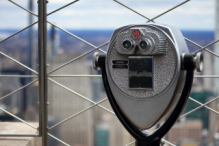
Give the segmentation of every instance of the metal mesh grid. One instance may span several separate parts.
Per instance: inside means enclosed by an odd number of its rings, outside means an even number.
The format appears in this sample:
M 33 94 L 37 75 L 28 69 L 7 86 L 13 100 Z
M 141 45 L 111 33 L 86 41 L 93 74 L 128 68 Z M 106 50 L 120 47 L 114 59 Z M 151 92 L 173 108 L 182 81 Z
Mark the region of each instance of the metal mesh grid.
M 63 144 L 64 145 L 70 145 L 60 139 L 49 133 L 52 129 L 79 115 L 97 106 L 110 113 L 114 115 L 114 112 L 103 106 L 100 104 L 107 100 L 107 98 L 105 98 L 97 102 L 94 101 L 86 97 L 64 85 L 53 79 L 50 77 L 102 77 L 99 75 L 53 75 L 54 72 L 87 55 L 97 50 L 101 52 L 106 53 L 105 51 L 101 49 L 101 48 L 105 46 L 110 42 L 107 42 L 101 45 L 97 46 L 94 45 L 75 35 L 53 23 L 49 21 L 47 21 L 47 23 L 52 25 L 64 32 L 79 40 L 93 48 L 93 49 L 81 55 L 76 57 L 65 63 L 48 72 L 47 77 L 48 75 L 48 80 L 59 86 L 64 89 L 89 102 L 92 104 L 92 105 L 80 111 L 57 123 L 52 126 L 48 127 L 48 135 Z M 127 6 L 123 3 L 119 1 L 115 0 L 114 1 L 114 2 L 124 7 L 142 17 L 148 21 L 146 22 L 151 22 L 156 23 L 155 20 L 160 17 L 164 15 L 168 15 L 169 12 L 173 11 L 183 5 L 189 2 L 191 0 L 186 0 L 179 4 L 156 16 L 152 18 L 148 18 L 148 17 Z M 192 110 L 180 116 L 179 119 L 188 115 L 194 112 L 203 107 L 211 111 L 215 114 L 219 115 L 219 112 L 215 110 L 208 106 L 208 104 L 218 99 L 219 97 L 215 97 L 211 100 L 205 103 L 204 104 L 191 97 L 190 96 L 189 100 L 196 102 L 199 106 Z M 219 57 L 219 54 L 217 54 L 209 49 L 209 47 L 213 45 L 219 41 L 219 40 L 216 40 L 212 42 L 205 46 L 202 46 L 192 41 L 187 38 L 185 38 L 186 41 L 198 47 L 199 49 L 192 53 L 196 53 L 202 51 L 206 51 L 216 57 Z M 1 75 L 1 77 L 20 77 L 24 78 L 26 77 L 37 78 L 38 72 L 30 68 L 2 52 L 0 52 L 0 54 L 15 62 L 25 68 L 37 75 L 10 76 L 12 75 Z M 38 81 L 38 79 L 36 79 L 24 86 L 16 90 L 5 96 L 0 98 L 0 100 L 6 98 L 12 94 L 17 92 Z M 47 16 L 51 15 L 79 1 L 80 0 L 75 0 L 47 14 Z M 35 127 L 29 123 L 1 108 L 0 109 L 1 110 L 14 117 L 20 121 L 37 130 L 37 127 Z M 17 32 L 1 41 L 0 42 L 1 43 L 5 41 L 23 31 L 29 28 L 38 23 L 38 21 L 30 25 Z M 8 1 L 24 10 L 33 15 L 37 17 L 39 16 L 28 10 L 17 3 L 11 0 L 8 0 Z M 217 75 L 195 75 L 196 78 L 219 78 L 219 76 Z M 174 146 L 172 143 L 163 139 L 165 143 Z M 135 142 L 133 141 L 129 143 L 127 145 L 131 145 Z M 13 134 L 10 135 L 13 136 Z

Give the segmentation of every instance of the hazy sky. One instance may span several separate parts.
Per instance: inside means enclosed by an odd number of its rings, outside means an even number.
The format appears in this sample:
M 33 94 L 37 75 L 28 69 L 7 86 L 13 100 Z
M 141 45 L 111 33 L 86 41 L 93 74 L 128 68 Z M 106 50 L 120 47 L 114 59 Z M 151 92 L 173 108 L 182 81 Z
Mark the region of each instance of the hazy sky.
M 134 13 L 112 0 L 80 0 L 74 4 L 60 11 L 55 13 L 48 17 L 48 20 L 66 29 L 114 29 L 121 26 L 129 24 L 144 23 L 148 20 L 139 15 Z M 191 1 L 159 18 L 155 20 L 158 23 L 163 23 L 176 26 L 182 29 L 194 29 L 198 30 L 202 29 L 209 30 L 213 30 L 215 26 L 215 0 L 191 0 Z M 121 2 L 149 18 L 152 18 L 184 1 L 182 0 L 119 0 Z M 0 0 L 0 29 L 9 28 L 24 28 L 28 23 L 28 13 L 24 11 L 7 0 Z M 48 6 L 48 13 L 74 0 L 49 0 Z M 24 7 L 28 9 L 28 0 L 14 0 L 14 2 L 18 3 Z M 33 0 L 35 5 L 34 12 L 37 13 L 37 0 Z M 37 19 L 35 16 L 35 22 Z

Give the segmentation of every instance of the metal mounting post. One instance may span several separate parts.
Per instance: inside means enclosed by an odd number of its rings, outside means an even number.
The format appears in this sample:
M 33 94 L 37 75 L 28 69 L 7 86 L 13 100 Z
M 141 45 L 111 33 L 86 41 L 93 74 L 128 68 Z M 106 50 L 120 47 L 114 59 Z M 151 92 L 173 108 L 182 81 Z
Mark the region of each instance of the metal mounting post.
M 47 130 L 48 130 L 47 125 L 47 101 L 47 66 L 46 57 L 47 37 L 47 16 L 46 7 L 47 1 L 45 0 L 39 0 L 38 3 L 38 27 L 38 55 L 39 67 L 38 65 L 39 73 L 39 110 L 40 116 L 39 121 L 40 119 L 39 126 L 39 132 L 42 137 L 42 146 L 46 146 L 48 145 L 48 141 Z

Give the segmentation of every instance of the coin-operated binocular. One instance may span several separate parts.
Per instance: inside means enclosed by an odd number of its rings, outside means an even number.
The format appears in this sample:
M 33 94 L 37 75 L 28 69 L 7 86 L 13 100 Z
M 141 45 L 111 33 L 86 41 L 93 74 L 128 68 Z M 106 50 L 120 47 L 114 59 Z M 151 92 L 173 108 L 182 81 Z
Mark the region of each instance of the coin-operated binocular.
M 194 70 L 201 71 L 203 67 L 203 57 L 201 53 L 191 54 L 190 55 L 185 41 L 179 29 L 170 26 L 157 24 L 143 24 L 141 25 L 130 25 L 122 27 L 114 31 L 109 44 L 107 54 L 95 53 L 93 57 L 93 65 L 94 69 L 101 69 L 104 86 L 109 100 L 112 107 L 119 120 L 127 130 L 136 140 L 136 146 L 159 146 L 161 142 L 161 138 L 166 134 L 173 125 L 179 116 L 189 96 L 193 80 Z M 147 132 L 146 130 L 158 124 L 161 125 L 158 129 L 152 132 Z

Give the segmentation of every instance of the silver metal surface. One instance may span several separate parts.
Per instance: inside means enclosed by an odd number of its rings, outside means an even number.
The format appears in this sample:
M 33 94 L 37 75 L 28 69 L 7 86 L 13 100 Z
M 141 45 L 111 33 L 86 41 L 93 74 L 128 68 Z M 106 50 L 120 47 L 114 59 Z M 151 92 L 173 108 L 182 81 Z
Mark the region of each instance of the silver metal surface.
M 203 54 L 200 52 L 199 51 L 196 55 L 194 62 L 195 61 L 196 70 L 199 72 L 201 72 L 203 69 Z
M 110 42 L 106 58 L 106 71 L 109 84 L 113 94 L 118 104 L 124 113 L 134 125 L 141 129 L 147 129 L 157 123 L 161 120 L 166 118 L 171 112 L 171 111 L 175 106 L 178 101 L 182 91 L 185 80 L 185 71 L 181 70 L 181 56 L 183 52 L 188 54 L 188 49 L 185 41 L 180 31 L 173 27 L 154 24 L 142 24 L 140 25 L 132 25 L 118 29 L 114 33 Z M 129 29 L 138 29 L 145 30 L 145 32 L 151 32 L 147 34 L 155 39 L 156 44 L 155 48 L 144 54 L 145 55 L 153 56 L 154 62 L 153 67 L 154 81 L 154 85 L 153 90 L 144 90 L 130 89 L 128 86 L 128 69 L 119 69 L 113 68 L 112 60 L 127 60 L 130 53 L 124 54 L 118 51 L 123 46 L 116 45 L 119 41 L 125 39 L 118 36 L 122 35 L 126 35 L 127 31 L 129 34 Z M 157 51 L 159 50 L 160 45 L 157 45 L 162 40 L 166 40 L 168 45 L 161 45 L 161 47 L 168 51 L 164 54 L 157 55 Z M 169 30 L 172 35 L 170 38 L 166 33 L 157 27 L 163 27 Z M 141 110 L 147 111 L 147 115 Z M 164 85 L 165 86 L 159 86 L 157 85 Z M 131 54 L 133 56 L 137 54 Z
M 215 36 L 215 40 L 219 40 L 219 0 L 216 0 L 216 5 L 215 3 L 216 7 L 215 14 L 216 15 L 215 20 L 215 34 L 214 32 Z M 214 73 L 215 75 L 219 75 L 219 57 L 215 58 L 214 59 Z M 219 90 L 219 82 L 218 80 L 214 80 L 214 92 L 219 93 L 218 88 Z M 214 45 L 214 49 L 213 50 L 215 54 L 218 54 L 219 54 L 219 43 L 218 43 Z M 216 55 L 218 56 L 219 56 L 219 55 Z
M 142 40 L 146 40 L 149 44 L 150 43 L 146 49 L 142 49 L 140 48 L 140 53 L 143 55 L 155 55 L 165 54 L 167 50 L 166 50 L 168 46 L 167 47 L 167 43 L 166 39 L 163 34 L 156 30 L 157 29 L 152 29 L 150 26 L 144 27 L 144 25 L 139 25 L 137 26 L 133 26 L 132 28 L 124 30 L 115 37 L 117 38 L 112 38 L 116 40 L 115 43 L 115 47 L 116 49 L 120 54 L 129 55 L 136 53 L 136 46 L 141 47 L 139 45 Z M 124 48 L 123 44 L 125 40 L 128 40 L 132 42 L 132 47 L 128 49 Z M 133 36 L 133 31 L 136 31 L 134 30 L 139 30 L 141 34 L 139 37 L 135 38 Z M 154 45 L 157 44 L 159 45 Z
M 134 39 L 127 39 L 123 40 L 123 44 L 125 41 L 127 41 L 131 42 L 131 46 L 129 48 L 125 48 L 124 45 L 124 43 L 123 45 L 123 49 L 127 51 L 133 49 L 136 44 L 135 43 L 133 40 Z
M 219 78 L 219 75 L 196 75 L 193 77 L 198 78 Z
M 147 47 L 146 48 L 142 48 L 139 44 L 138 46 L 142 51 L 146 50 L 147 48 L 147 50 L 151 48 L 152 46 L 152 41 L 149 39 L 144 39 L 144 38 L 140 40 L 141 41 L 139 42 L 144 41 L 147 43 Z M 154 45 L 154 44 L 153 43 L 153 45 Z
M 34 75 L 0 75 L 0 78 L 38 78 L 38 76 Z
M 2 133 L 1 132 L 0 137 L 37 137 L 41 136 L 38 134 L 34 134 L 26 133 L 28 134 L 22 133 L 15 134 L 13 133 Z
M 47 64 L 46 60 L 47 40 L 47 4 L 47 0 L 39 0 L 38 3 L 38 16 L 39 14 L 38 21 L 38 48 L 39 66 L 39 116 L 39 133 L 42 137 L 42 146 L 46 146 L 48 145 L 48 141 L 47 132 L 48 131 L 47 126 L 48 119 L 47 103 Z
M 50 75 L 47 77 L 103 77 L 100 75 Z
M 135 51 L 130 52 L 124 51 L 125 52 L 120 51 L 123 50 L 121 44 L 119 46 L 118 43 L 123 42 L 124 38 L 119 36 L 124 35 L 125 35 L 125 37 L 129 37 L 130 37 L 130 33 L 129 29 L 138 28 L 144 30 L 144 29 L 148 32 L 147 35 L 151 35 L 155 38 L 153 39 L 157 42 L 154 44 L 159 44 L 160 41 L 159 38 L 165 39 L 164 36 L 160 37 L 158 36 L 164 35 L 156 29 L 149 28 L 151 27 L 147 25 L 143 25 L 135 26 L 135 24 L 132 28 L 131 26 L 119 33 L 117 37 L 112 36 L 114 37 L 111 38 L 115 38 L 110 44 L 106 58 L 106 65 L 108 72 L 107 72 L 109 76 L 116 85 L 123 93 L 136 99 L 148 99 L 148 97 L 152 97 L 155 96 L 165 90 L 175 76 L 176 68 L 177 61 L 179 60 L 179 56 L 178 58 L 175 57 L 177 52 L 175 52 L 174 47 L 171 43 L 170 41 L 166 47 L 168 48 L 168 53 L 165 55 L 157 55 L 157 52 L 159 52 L 159 46 L 161 45 L 157 45 L 151 50 L 145 50 L 145 52 L 141 52 L 140 56 L 141 55 L 156 55 L 156 57 L 154 57 L 154 63 L 153 67 L 154 75 L 154 87 L 152 91 L 142 90 L 130 90 L 128 86 L 128 69 L 113 69 L 112 67 L 113 65 L 112 60 L 128 60 L 128 55 L 134 55 Z M 136 39 L 136 43 L 137 45 L 140 39 L 141 41 L 141 38 L 137 39 L 139 40 Z M 165 79 L 164 81 L 163 75 L 165 75 Z M 128 33 L 128 35 L 126 36 L 126 33 Z M 122 52 L 122 55 L 119 54 Z
M 92 62 L 94 70 L 99 70 L 100 69 L 98 65 L 99 52 L 95 52 L 92 59 Z

